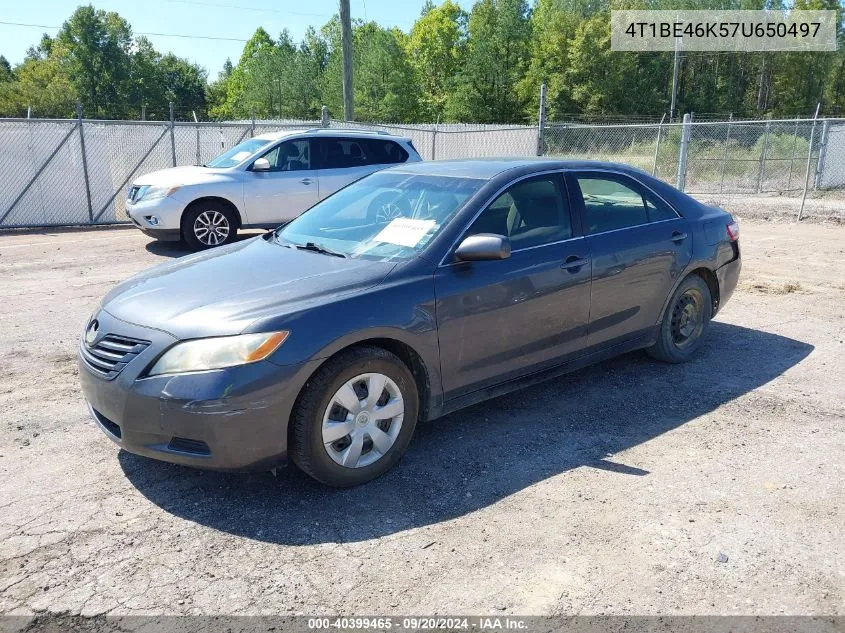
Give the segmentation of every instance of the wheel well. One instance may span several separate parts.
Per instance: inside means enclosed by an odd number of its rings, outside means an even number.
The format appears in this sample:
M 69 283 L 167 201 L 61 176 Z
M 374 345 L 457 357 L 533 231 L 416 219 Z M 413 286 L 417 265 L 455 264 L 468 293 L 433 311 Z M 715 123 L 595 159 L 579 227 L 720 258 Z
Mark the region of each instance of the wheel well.
M 421 357 L 412 347 L 395 339 L 385 338 L 372 338 L 359 341 L 340 350 L 323 361 L 314 371 L 312 375 L 338 355 L 356 347 L 369 346 L 379 347 L 392 353 L 400 359 L 412 373 L 417 387 L 419 398 L 419 420 L 427 419 L 429 411 L 429 396 L 431 389 L 429 373 Z M 300 398 L 308 381 L 297 396 L 294 408 L 299 404 Z M 288 442 L 292 441 L 290 434 L 293 428 L 288 424 Z
M 215 196 L 205 196 L 194 200 L 186 206 L 185 211 L 186 212 L 196 205 L 205 202 L 212 202 L 224 206 L 232 211 L 236 217 L 237 228 L 240 228 L 242 224 L 242 219 L 236 206 L 227 199 Z
M 720 300 L 720 293 L 718 280 L 714 272 L 706 268 L 698 268 L 690 273 L 701 277 L 707 284 L 711 295 L 712 303 L 712 314 L 715 315 L 719 308 Z

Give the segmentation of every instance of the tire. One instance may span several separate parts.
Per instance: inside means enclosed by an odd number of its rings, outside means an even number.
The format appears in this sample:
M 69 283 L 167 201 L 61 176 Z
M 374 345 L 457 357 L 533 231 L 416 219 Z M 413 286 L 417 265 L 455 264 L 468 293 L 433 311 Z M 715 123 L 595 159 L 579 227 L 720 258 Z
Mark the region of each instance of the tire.
M 291 419 L 291 433 L 289 451 L 292 460 L 301 470 L 321 483 L 335 487 L 356 486 L 375 479 L 392 468 L 405 452 L 415 429 L 419 407 L 419 397 L 413 376 L 406 365 L 395 355 L 379 347 L 361 346 L 341 353 L 321 367 L 307 383 L 296 404 Z M 374 382 L 361 381 L 352 388 L 359 403 L 371 400 L 369 392 L 363 400 L 363 387 L 379 383 L 378 375 L 389 379 L 375 400 L 389 412 L 401 410 L 401 417 L 395 416 L 389 421 L 374 417 L 371 408 L 354 412 L 354 402 L 347 408 L 340 405 L 338 396 L 341 389 L 362 376 L 371 376 Z M 353 459 L 357 437 L 363 437 L 360 453 L 354 465 L 342 465 L 337 459 Z M 384 448 L 386 436 L 392 436 L 392 442 L 387 450 L 379 451 L 372 437 Z M 331 438 L 340 437 L 327 444 L 325 432 Z M 401 404 L 396 397 L 396 393 L 401 393 Z M 348 429 L 350 434 L 338 436 Z
M 191 249 L 197 251 L 224 245 L 233 242 L 237 234 L 238 224 L 237 214 L 225 203 L 208 200 L 192 204 L 183 214 L 181 224 L 181 234 L 184 241 Z M 201 229 L 211 226 L 214 230 L 203 233 Z
M 707 283 L 697 275 L 693 274 L 684 279 L 672 295 L 662 319 L 657 341 L 654 345 L 646 350 L 653 358 L 670 363 L 682 363 L 691 360 L 701 345 L 709 327 L 712 314 L 712 297 Z

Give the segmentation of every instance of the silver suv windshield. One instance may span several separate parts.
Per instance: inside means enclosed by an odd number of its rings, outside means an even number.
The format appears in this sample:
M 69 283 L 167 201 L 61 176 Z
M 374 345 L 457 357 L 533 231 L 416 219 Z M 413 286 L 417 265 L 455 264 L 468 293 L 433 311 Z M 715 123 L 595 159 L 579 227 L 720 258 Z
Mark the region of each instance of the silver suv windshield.
M 276 239 L 280 244 L 314 250 L 321 249 L 329 254 L 380 260 L 409 259 L 423 250 L 428 242 L 447 224 L 468 198 L 487 181 L 479 179 L 396 173 L 388 171 L 374 174 L 352 184 L 327 198 L 276 232 Z
M 272 141 L 264 139 L 257 139 L 253 138 L 242 142 L 219 155 L 207 163 L 205 166 L 213 168 L 223 168 L 234 167 L 262 148 L 270 144 Z

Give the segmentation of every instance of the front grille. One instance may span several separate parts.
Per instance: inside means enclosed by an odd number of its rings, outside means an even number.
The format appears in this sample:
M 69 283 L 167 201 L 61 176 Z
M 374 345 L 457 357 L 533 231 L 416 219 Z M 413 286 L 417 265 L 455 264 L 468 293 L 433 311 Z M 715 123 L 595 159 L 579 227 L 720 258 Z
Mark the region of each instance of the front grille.
M 88 367 L 96 373 L 107 379 L 112 379 L 118 375 L 128 363 L 140 354 L 150 343 L 146 341 L 109 334 L 91 346 L 84 342 L 80 346 L 82 358 Z
M 127 197 L 129 201 L 134 201 L 140 189 L 140 186 L 136 186 L 134 185 L 129 188 L 128 195 Z

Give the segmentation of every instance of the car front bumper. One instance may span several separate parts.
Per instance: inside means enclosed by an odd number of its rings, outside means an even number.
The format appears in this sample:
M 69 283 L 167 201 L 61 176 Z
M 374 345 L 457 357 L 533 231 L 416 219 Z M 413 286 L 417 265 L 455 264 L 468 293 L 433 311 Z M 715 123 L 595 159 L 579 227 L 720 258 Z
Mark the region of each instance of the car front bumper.
M 298 393 L 320 361 L 313 361 L 287 367 L 265 361 L 218 370 L 181 374 L 143 377 L 143 370 L 177 339 L 168 334 L 127 323 L 100 311 L 97 316 L 102 336 L 111 333 L 151 343 L 144 350 L 126 364 L 116 377 L 109 379 L 97 372 L 85 359 L 81 348 L 78 358 L 81 387 L 93 419 L 109 438 L 128 452 L 178 464 L 218 470 L 265 470 L 286 462 L 288 421 Z
M 155 237 L 174 232 L 178 235 L 181 227 L 181 217 L 185 207 L 183 202 L 172 196 L 148 201 L 141 201 L 133 204 L 127 201 L 126 212 L 132 222 L 143 231 Z

